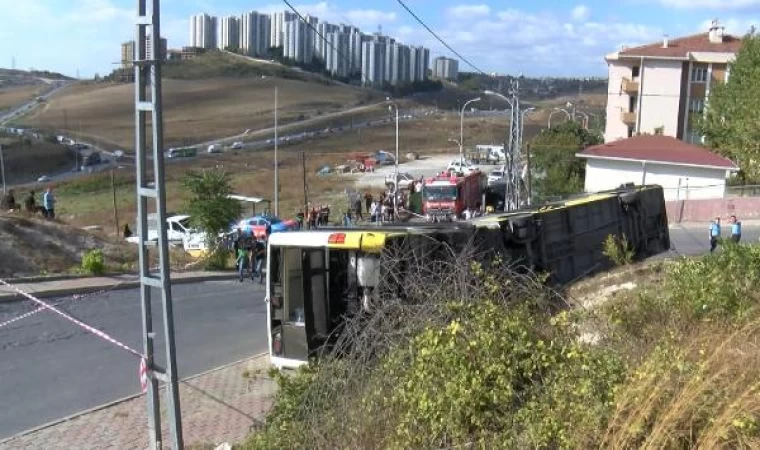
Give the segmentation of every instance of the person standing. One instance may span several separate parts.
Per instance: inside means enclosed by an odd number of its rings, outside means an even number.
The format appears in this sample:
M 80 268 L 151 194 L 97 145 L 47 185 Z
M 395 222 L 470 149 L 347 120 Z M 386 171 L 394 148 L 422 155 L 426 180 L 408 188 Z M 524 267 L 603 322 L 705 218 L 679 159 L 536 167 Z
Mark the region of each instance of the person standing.
M 370 192 L 369 191 L 365 192 L 364 197 L 366 208 L 368 214 L 372 215 L 371 211 L 371 207 L 373 203 L 373 198 Z
M 373 222 L 377 222 L 378 210 L 378 206 L 377 202 L 373 200 L 370 206 L 370 211 L 369 209 L 370 217 L 370 221 Z
M 239 276 L 239 280 L 242 284 L 243 281 L 245 268 L 246 268 L 246 263 L 248 259 L 248 254 L 242 234 L 239 229 L 237 240 L 236 238 L 234 245 L 234 249 L 236 254 L 236 262 Z
M 357 195 L 353 204 L 353 207 L 357 221 L 361 220 L 363 221 L 364 220 L 362 212 L 362 207 L 361 198 L 357 193 Z
M 709 229 L 710 249 L 710 253 L 714 252 L 718 244 L 719 239 L 721 235 L 720 217 L 716 217 L 714 221 L 710 225 Z
M 737 220 L 737 216 L 733 215 L 731 217 L 731 240 L 736 243 L 739 243 L 741 238 L 741 222 Z
M 52 188 L 47 188 L 47 189 L 43 196 L 43 205 L 44 209 L 45 217 L 49 219 L 55 219 L 55 206 L 56 200 L 54 196 Z
M 263 283 L 263 264 L 266 254 L 267 242 L 266 237 L 262 239 L 256 239 L 254 246 L 254 258 L 253 269 L 251 275 L 251 280 L 255 282 L 255 276 L 259 274 L 260 283 Z

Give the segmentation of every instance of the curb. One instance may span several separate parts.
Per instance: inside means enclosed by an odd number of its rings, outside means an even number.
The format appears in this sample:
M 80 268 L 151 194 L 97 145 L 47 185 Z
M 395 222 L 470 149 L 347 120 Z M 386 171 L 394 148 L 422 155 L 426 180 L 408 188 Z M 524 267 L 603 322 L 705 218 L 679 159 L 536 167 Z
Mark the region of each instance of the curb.
M 70 421 L 82 416 L 92 413 L 118 405 L 145 395 L 142 393 L 138 393 L 123 397 L 101 405 L 86 409 L 62 418 L 57 419 L 30 429 L 28 429 L 6 438 L 0 439 L 0 445 L 4 444 L 27 435 L 35 433 L 62 423 Z M 215 368 L 210 369 L 206 371 L 180 379 L 180 383 L 187 381 L 222 370 L 237 364 L 250 360 L 259 358 L 267 354 L 265 351 Z
M 140 285 L 139 279 L 135 279 L 119 282 L 114 282 L 95 286 L 75 287 L 60 289 L 53 288 L 36 292 L 29 293 L 39 298 L 47 298 L 80 294 L 87 294 L 104 290 L 114 291 L 138 288 Z M 177 285 L 220 280 L 233 280 L 238 278 L 237 273 L 222 273 L 219 274 L 177 278 L 172 279 L 172 285 Z M 2 293 L 0 296 L 0 303 L 8 303 L 27 300 L 25 298 L 15 293 Z M 62 280 L 50 280 L 48 281 L 64 281 Z

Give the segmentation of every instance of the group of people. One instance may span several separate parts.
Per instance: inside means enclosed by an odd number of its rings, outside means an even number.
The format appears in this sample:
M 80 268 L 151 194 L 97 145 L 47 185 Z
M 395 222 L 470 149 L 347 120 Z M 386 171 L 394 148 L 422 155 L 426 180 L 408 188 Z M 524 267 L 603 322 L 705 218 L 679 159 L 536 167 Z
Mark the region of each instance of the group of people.
M 47 188 L 42 197 L 42 206 L 37 203 L 35 191 L 29 191 L 27 195 L 24 199 L 22 204 L 17 202 L 13 190 L 9 190 L 3 195 L 0 207 L 2 211 L 13 212 L 17 212 L 22 210 L 22 205 L 25 212 L 32 214 L 40 214 L 49 219 L 55 219 L 55 211 L 56 199 L 51 188 Z
M 326 226 L 329 224 L 330 209 L 330 205 L 316 205 L 308 209 L 306 216 L 307 230 L 315 229 L 319 227 Z M 300 224 L 304 216 L 299 213 L 298 218 Z
M 255 281 L 256 277 L 259 276 L 259 283 L 263 285 L 264 277 L 263 269 L 266 256 L 268 235 L 264 236 L 245 236 L 240 228 L 238 229 L 236 237 L 233 244 L 233 250 L 236 256 L 236 265 L 238 270 L 239 280 L 242 283 L 246 274 L 246 269 L 249 269 L 251 280 Z
M 715 251 L 719 243 L 722 236 L 721 217 L 716 217 L 714 221 L 712 221 L 709 227 L 709 239 L 710 251 L 711 253 Z M 742 229 L 741 222 L 737 220 L 737 216 L 733 215 L 730 218 L 731 234 L 730 238 L 732 242 L 739 243 L 741 239 Z

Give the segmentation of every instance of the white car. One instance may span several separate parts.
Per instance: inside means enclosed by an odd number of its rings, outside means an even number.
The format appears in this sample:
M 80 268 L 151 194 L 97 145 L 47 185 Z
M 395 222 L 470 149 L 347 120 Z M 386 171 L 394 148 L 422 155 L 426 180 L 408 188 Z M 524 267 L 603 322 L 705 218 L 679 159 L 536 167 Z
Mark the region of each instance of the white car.
M 231 146 L 231 149 L 235 150 L 239 150 L 243 148 L 243 143 L 239 141 L 236 141 L 238 142 L 234 142 Z
M 491 171 L 487 178 L 487 186 L 497 186 L 506 184 L 506 180 L 504 171 L 499 169 Z
M 221 146 L 218 146 L 214 144 L 208 146 L 207 153 L 219 153 L 222 151 Z
M 398 173 L 398 185 L 401 190 L 407 190 L 410 186 L 416 182 L 415 178 L 409 173 Z M 395 173 L 391 173 L 386 176 L 385 183 L 389 186 L 393 186 L 395 181 Z
M 36 180 L 39 182 L 47 182 L 51 181 L 50 177 L 46 175 L 43 175 Z
M 464 175 L 468 175 L 473 172 L 479 171 L 479 168 L 470 161 L 466 160 L 455 159 L 450 162 L 447 167 L 447 171 L 452 172 L 459 173 L 463 173 Z

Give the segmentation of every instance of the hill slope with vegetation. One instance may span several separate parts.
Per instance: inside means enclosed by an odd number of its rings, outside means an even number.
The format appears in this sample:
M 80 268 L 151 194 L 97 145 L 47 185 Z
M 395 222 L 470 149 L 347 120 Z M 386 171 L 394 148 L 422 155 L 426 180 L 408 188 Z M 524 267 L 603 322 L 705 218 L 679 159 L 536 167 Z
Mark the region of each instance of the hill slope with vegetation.
M 289 376 L 275 372 L 281 390 L 264 428 L 238 447 L 243 449 L 296 448 L 617 448 L 758 448 L 760 444 L 760 354 L 757 350 L 760 327 L 758 307 L 760 278 L 754 269 L 760 262 L 760 247 L 728 244 L 718 253 L 695 259 L 685 259 L 624 268 L 603 283 L 590 286 L 591 296 L 578 289 L 562 297 L 541 286 L 535 279 L 521 275 L 498 263 L 490 268 L 456 265 L 459 255 L 437 274 L 411 266 L 405 269 L 415 280 L 409 287 L 412 303 L 387 302 L 373 305 L 373 313 L 350 321 L 344 330 L 350 342 L 339 342 L 334 352 Z M 604 284 L 624 280 L 624 286 Z M 604 285 L 607 296 L 597 295 Z

